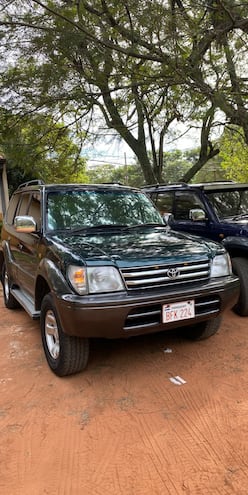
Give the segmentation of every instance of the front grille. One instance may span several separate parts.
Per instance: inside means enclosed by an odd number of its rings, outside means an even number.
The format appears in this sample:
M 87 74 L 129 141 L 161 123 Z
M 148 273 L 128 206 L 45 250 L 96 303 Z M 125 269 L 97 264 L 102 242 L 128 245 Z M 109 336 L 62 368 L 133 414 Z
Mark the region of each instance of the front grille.
M 195 262 L 173 263 L 160 265 L 146 266 L 122 269 L 121 272 L 127 288 L 129 290 L 145 289 L 156 288 L 188 282 L 196 282 L 208 279 L 210 275 L 210 261 L 207 259 L 206 259 Z
M 128 315 L 126 319 L 124 330 L 129 330 L 140 329 L 149 327 L 153 327 L 162 323 L 162 305 L 157 304 L 155 305 L 149 305 L 136 308 L 131 311 Z M 220 310 L 220 297 L 213 295 L 195 298 L 195 317 L 205 316 L 210 315 L 217 315 Z M 177 325 L 180 326 L 180 320 Z

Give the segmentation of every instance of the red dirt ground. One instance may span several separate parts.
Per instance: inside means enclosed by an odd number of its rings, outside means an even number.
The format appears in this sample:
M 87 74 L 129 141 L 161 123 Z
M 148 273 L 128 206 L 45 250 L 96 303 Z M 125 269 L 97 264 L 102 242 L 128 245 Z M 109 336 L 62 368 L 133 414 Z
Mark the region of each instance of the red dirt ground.
M 226 314 L 219 332 L 208 340 L 195 343 L 185 341 L 174 333 L 165 333 L 122 341 L 93 341 L 89 366 L 84 373 L 65 378 L 58 378 L 48 369 L 41 345 L 38 322 L 33 322 L 23 310 L 10 311 L 4 308 L 2 294 L 0 294 L 1 327 L 0 398 L 0 460 L 1 464 L 0 495 L 216 495 L 248 495 L 248 353 L 247 318 L 241 318 L 230 312 Z M 176 384 L 169 380 L 177 375 L 187 383 Z

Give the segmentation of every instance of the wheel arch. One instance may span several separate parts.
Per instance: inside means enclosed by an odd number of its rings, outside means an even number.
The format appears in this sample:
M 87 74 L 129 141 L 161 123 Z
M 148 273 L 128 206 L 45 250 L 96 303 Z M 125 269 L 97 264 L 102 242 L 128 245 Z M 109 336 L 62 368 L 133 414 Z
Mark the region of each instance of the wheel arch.
M 235 312 L 241 316 L 248 316 L 248 258 L 243 256 L 233 258 L 232 262 L 233 266 L 233 272 L 239 277 L 240 283 L 240 293 L 238 301 L 234 308 Z
M 36 282 L 35 293 L 35 306 L 37 310 L 40 310 L 41 308 L 42 301 L 44 298 L 46 294 L 48 294 L 51 290 L 49 285 L 47 281 L 43 276 L 39 275 L 37 278 Z
M 68 293 L 73 293 L 69 286 L 63 274 L 57 265 L 51 260 L 44 258 L 41 263 L 39 267 L 39 272 L 36 280 L 35 293 L 35 301 L 36 309 L 39 310 L 41 309 L 42 299 L 43 301 L 44 296 L 50 292 L 58 295 Z
M 236 237 L 228 237 L 224 239 L 222 243 L 225 248 L 228 252 L 230 254 L 231 258 L 238 257 L 248 258 L 248 239 L 245 237 L 240 237 L 242 238 Z

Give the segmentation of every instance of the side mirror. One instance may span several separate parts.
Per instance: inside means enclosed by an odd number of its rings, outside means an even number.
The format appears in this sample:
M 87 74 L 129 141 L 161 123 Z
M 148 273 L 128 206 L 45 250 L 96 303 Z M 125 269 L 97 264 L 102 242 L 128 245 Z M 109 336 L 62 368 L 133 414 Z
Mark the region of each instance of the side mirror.
M 199 208 L 199 209 L 196 208 L 194 209 L 189 210 L 189 219 L 193 221 L 206 221 L 207 219 L 205 211 Z
M 14 226 L 17 232 L 24 233 L 31 233 L 36 232 L 37 228 L 36 222 L 32 216 L 16 216 L 14 220 Z

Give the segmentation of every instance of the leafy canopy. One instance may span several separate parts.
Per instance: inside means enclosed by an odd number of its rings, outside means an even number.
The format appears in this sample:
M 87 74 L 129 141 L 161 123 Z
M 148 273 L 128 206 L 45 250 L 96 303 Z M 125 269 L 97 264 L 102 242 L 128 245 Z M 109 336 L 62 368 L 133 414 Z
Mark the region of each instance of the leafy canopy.
M 46 182 L 59 182 L 63 183 L 72 182 L 84 182 L 86 178 L 85 169 L 85 159 L 80 156 L 81 149 L 76 137 L 71 135 L 69 129 L 59 123 L 56 123 L 51 116 L 37 113 L 19 120 L 10 113 L 2 110 L 0 113 L 0 125 L 2 131 L 0 135 L 0 148 L 7 160 L 9 170 L 11 170 L 11 180 L 14 181 L 15 171 L 18 171 L 17 175 L 19 182 L 21 178 L 20 173 L 24 178 L 37 178 L 42 179 Z
M 125 141 L 136 156 L 147 182 L 162 179 L 164 149 L 166 144 L 179 134 L 177 123 L 193 125 L 201 131 L 200 138 L 199 154 L 193 168 L 183 177 L 188 180 L 219 152 L 213 140 L 215 129 L 228 123 L 241 126 L 248 143 L 247 78 L 245 74 L 248 34 L 247 0 L 211 0 L 197 3 L 192 0 L 130 0 L 123 2 L 116 0 L 21 0 L 2 0 L 3 19 L 1 33 L 2 82 L 0 86 L 5 107 L 19 114 L 44 110 L 69 119 L 76 124 L 81 120 L 86 136 L 93 138 L 111 132 L 114 136 L 118 135 Z
M 222 138 L 222 144 L 221 151 L 220 155 L 222 160 L 222 166 L 225 171 L 227 175 L 228 179 L 234 180 L 240 182 L 248 182 L 248 145 L 245 143 L 244 136 L 242 129 L 235 127 L 226 130 Z

